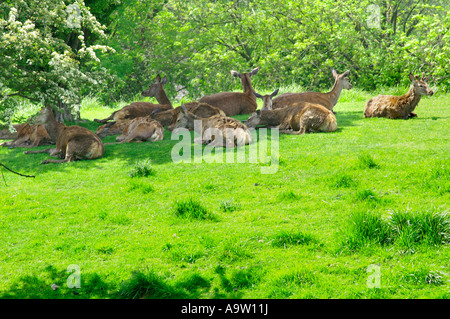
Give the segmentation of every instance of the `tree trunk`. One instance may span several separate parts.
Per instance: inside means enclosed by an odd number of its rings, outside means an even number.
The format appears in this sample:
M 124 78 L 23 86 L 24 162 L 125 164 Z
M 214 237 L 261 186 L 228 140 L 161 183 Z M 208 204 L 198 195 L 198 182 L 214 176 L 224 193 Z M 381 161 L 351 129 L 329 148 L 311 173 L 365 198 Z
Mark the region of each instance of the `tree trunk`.
M 70 122 L 79 121 L 80 119 L 80 115 L 79 111 L 74 110 L 68 105 L 59 100 L 57 104 L 55 118 L 56 116 L 57 121 L 64 122 Z M 75 114 L 73 114 L 73 111 L 75 111 Z

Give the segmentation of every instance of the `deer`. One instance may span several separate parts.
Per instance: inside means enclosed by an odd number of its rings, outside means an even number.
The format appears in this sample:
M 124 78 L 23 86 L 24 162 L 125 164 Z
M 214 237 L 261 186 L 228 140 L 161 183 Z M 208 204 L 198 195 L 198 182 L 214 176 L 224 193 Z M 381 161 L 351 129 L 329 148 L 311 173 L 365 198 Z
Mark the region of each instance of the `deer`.
M 98 119 L 94 119 L 94 121 L 99 123 L 104 124 L 112 120 L 116 122 L 119 121 L 127 121 L 137 117 L 147 116 L 157 109 L 160 110 L 174 109 L 164 90 L 164 86 L 167 82 L 167 75 L 162 80 L 159 74 L 155 78 L 154 82 L 149 87 L 140 94 L 147 97 L 155 97 L 159 104 L 156 104 L 148 102 L 134 102 L 114 112 L 108 117 L 102 120 Z
M 350 70 L 348 70 L 341 74 L 338 74 L 336 70 L 332 68 L 332 74 L 335 80 L 333 87 L 328 93 L 316 92 L 287 93 L 285 93 L 279 96 L 273 100 L 273 109 L 281 108 L 286 106 L 293 105 L 299 102 L 307 102 L 321 105 L 332 111 L 337 103 L 341 93 L 343 89 L 349 90 L 353 87 L 350 82 L 348 77 Z
M 14 130 L 12 133 L 9 128 L 5 128 L 1 130 L 0 131 L 0 139 L 5 140 L 10 140 L 17 139 L 18 137 L 18 132 L 22 126 L 26 125 L 24 124 L 13 124 L 12 126 Z M 6 143 L 2 143 L 1 145 L 5 144 Z
M 109 122 L 98 127 L 96 131 L 96 134 L 101 138 L 112 135 L 117 135 L 122 134 L 123 131 L 128 124 L 129 124 L 130 120 L 125 121 Z
M 319 104 L 315 104 L 306 102 L 299 102 L 294 105 L 272 110 L 268 109 L 271 104 L 271 95 L 266 95 L 264 101 L 263 109 L 255 111 L 245 122 L 248 128 L 254 128 L 259 125 L 275 126 L 280 129 L 280 133 L 287 134 L 299 134 L 321 132 L 332 132 L 337 130 L 337 123 L 334 113 L 323 106 Z
M 200 134 L 199 138 L 194 139 L 194 143 L 207 144 L 216 147 L 221 147 L 232 148 L 238 146 L 246 145 L 251 143 L 251 135 L 246 125 L 235 119 L 230 117 L 218 114 L 207 118 L 201 118 L 188 111 L 183 103 L 181 106 L 181 111 L 178 115 L 176 122 L 174 126 L 174 131 L 178 128 L 186 128 L 189 130 L 193 130 Z M 196 124 L 195 121 L 199 121 Z
M 37 151 L 25 151 L 24 154 L 44 153 L 48 153 L 52 156 L 59 156 L 61 160 L 48 159 L 41 162 L 41 164 L 70 162 L 78 160 L 89 160 L 101 158 L 104 153 L 104 145 L 99 137 L 88 129 L 75 125 L 71 126 L 67 126 L 56 120 L 55 116 L 51 107 L 47 106 L 47 107 L 42 108 L 34 123 L 38 125 L 43 125 L 52 139 L 56 143 L 56 147 Z
M 14 126 L 16 130 L 16 137 L 13 141 L 7 142 L 0 144 L 1 145 L 6 147 L 15 148 L 17 147 L 21 148 L 26 147 L 26 148 L 35 147 L 43 145 L 50 145 L 55 143 L 51 138 L 43 125 L 31 125 L 27 123 L 19 124 Z
M 142 141 L 150 141 L 152 142 L 162 140 L 164 137 L 164 128 L 159 122 L 148 117 L 139 117 L 130 121 L 130 122 L 124 129 L 122 134 L 116 138 L 116 141 L 120 143 L 128 143 L 133 140 Z
M 273 101 L 273 97 L 274 97 L 278 94 L 279 90 L 280 89 L 276 89 L 275 91 L 268 95 L 264 95 L 264 96 L 258 93 L 254 92 L 253 92 L 256 97 L 262 99 L 263 101 L 263 107 L 260 109 L 263 111 L 268 110 L 272 110 Z
M 365 106 L 364 115 L 366 118 L 379 117 L 384 117 L 390 119 L 408 119 L 413 117 L 417 117 L 417 114 L 413 112 L 420 101 L 422 96 L 431 96 L 435 93 L 429 87 L 427 83 L 430 77 L 425 78 L 423 73 L 421 78 L 410 73 L 409 77 L 411 84 L 408 92 L 401 96 L 385 95 L 379 95 L 368 100 Z
M 223 92 L 201 97 L 198 102 L 203 102 L 219 108 L 223 110 L 227 116 L 232 116 L 242 114 L 249 114 L 255 111 L 257 108 L 256 98 L 253 94 L 254 90 L 251 83 L 251 77 L 259 72 L 259 67 L 258 67 L 247 73 L 240 73 L 231 69 L 231 74 L 235 77 L 240 78 L 243 90 L 243 92 Z

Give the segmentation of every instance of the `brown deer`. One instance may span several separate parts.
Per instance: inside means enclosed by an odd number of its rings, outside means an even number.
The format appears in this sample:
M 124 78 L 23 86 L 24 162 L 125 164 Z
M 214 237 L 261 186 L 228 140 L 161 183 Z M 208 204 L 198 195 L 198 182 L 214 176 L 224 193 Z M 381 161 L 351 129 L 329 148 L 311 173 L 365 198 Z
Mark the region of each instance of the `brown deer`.
M 174 109 L 164 90 L 164 85 L 167 81 L 166 75 L 162 80 L 159 74 L 158 74 L 153 84 L 150 85 L 148 89 L 144 90 L 141 94 L 144 96 L 148 96 L 155 97 L 159 104 L 156 104 L 148 102 L 134 102 L 114 112 L 108 117 L 102 120 L 94 119 L 94 121 L 100 123 L 104 124 L 109 121 L 113 120 L 117 122 L 118 121 L 130 120 L 137 117 L 141 117 L 149 115 L 157 109 L 160 110 Z
M 17 137 L 13 141 L 7 142 L 0 144 L 0 145 L 5 146 L 12 148 L 20 147 L 35 147 L 43 145 L 50 145 L 55 143 L 51 138 L 43 125 L 31 125 L 27 123 L 15 125 L 17 132 Z
M 279 91 L 279 88 L 272 93 L 268 95 L 264 95 L 264 96 L 258 93 L 254 92 L 254 95 L 258 98 L 262 99 L 263 101 L 263 106 L 261 109 L 261 111 L 270 110 L 272 110 L 273 98 L 273 97 L 277 95 Z
M 190 130 L 194 130 L 201 135 L 193 141 L 196 143 L 207 144 L 213 146 L 232 148 L 237 146 L 246 145 L 251 143 L 251 135 L 246 125 L 235 119 L 225 116 L 217 115 L 207 118 L 201 118 L 188 111 L 182 103 L 182 110 L 178 115 L 177 120 L 174 126 L 174 130 L 177 128 L 186 128 Z M 195 121 L 199 121 L 196 124 Z
M 243 93 L 237 92 L 224 92 L 202 97 L 198 102 L 203 102 L 219 108 L 223 110 L 227 116 L 232 116 L 242 114 L 249 114 L 255 111 L 257 107 L 256 98 L 253 94 L 254 90 L 251 83 L 251 77 L 259 72 L 259 67 L 258 67 L 247 73 L 239 73 L 233 70 L 231 72 L 232 75 L 241 79 L 241 83 L 243 88 Z
M 96 131 L 96 134 L 101 138 L 112 135 L 118 135 L 123 133 L 124 128 L 128 125 L 131 120 L 124 120 L 126 121 L 110 122 L 109 122 L 98 127 Z
M 142 141 L 153 141 L 151 142 L 162 140 L 164 137 L 164 128 L 159 122 L 148 117 L 140 117 L 132 120 L 129 123 L 124 129 L 122 134 L 116 138 L 116 141 L 122 143 L 128 143 L 133 140 Z
M 71 126 L 67 126 L 62 123 L 57 121 L 51 107 L 44 107 L 40 112 L 35 121 L 37 125 L 45 124 L 45 128 L 50 136 L 56 143 L 56 147 L 52 149 L 48 149 L 37 151 L 25 151 L 24 154 L 43 153 L 50 153 L 50 156 L 59 156 L 62 160 L 47 159 L 40 164 L 70 162 L 78 160 L 89 159 L 96 159 L 102 157 L 104 153 L 104 147 L 100 138 L 88 129 L 75 125 Z
M 402 96 L 384 95 L 379 95 L 367 101 L 365 106 L 364 115 L 366 118 L 375 117 L 384 117 L 390 119 L 407 119 L 413 117 L 417 117 L 417 114 L 413 112 L 423 95 L 433 96 L 434 92 L 429 87 L 426 82 L 430 79 L 424 77 L 423 73 L 421 78 L 410 73 L 409 78 L 412 82 L 408 92 Z
M 328 93 L 316 92 L 287 93 L 285 93 L 279 96 L 273 100 L 273 109 L 281 108 L 286 106 L 293 105 L 299 102 L 306 102 L 323 105 L 323 106 L 332 111 L 334 107 L 337 103 L 340 95 L 343 89 L 349 90 L 353 87 L 348 78 L 349 70 L 348 70 L 342 74 L 338 74 L 336 70 L 332 69 L 332 74 L 335 80 L 333 87 Z
M 273 110 L 268 110 L 267 105 L 271 103 L 269 94 L 269 98 L 265 99 L 264 102 L 263 109 L 253 113 L 245 123 L 250 129 L 260 125 L 274 126 L 280 128 L 280 133 L 289 134 L 300 134 L 318 132 L 331 132 L 337 130 L 337 123 L 333 112 L 327 109 L 322 105 L 305 102 L 300 102 L 295 105 Z

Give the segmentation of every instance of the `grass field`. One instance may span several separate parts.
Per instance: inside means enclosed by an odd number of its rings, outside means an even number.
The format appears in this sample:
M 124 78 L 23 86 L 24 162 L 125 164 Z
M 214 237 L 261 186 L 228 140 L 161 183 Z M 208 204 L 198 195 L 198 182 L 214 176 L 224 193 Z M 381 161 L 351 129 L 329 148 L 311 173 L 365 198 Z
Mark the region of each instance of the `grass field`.
M 0 149 L 0 162 L 24 174 L 33 174 L 36 178 L 24 178 L 2 169 L 0 203 L 0 298 L 450 298 L 450 217 L 449 212 L 450 194 L 450 107 L 450 95 L 437 95 L 422 100 L 416 110 L 419 118 L 408 120 L 363 119 L 364 103 L 370 94 L 353 90 L 344 92 L 335 110 L 338 123 L 338 132 L 296 136 L 280 135 L 278 162 L 274 158 L 256 163 L 172 163 L 171 151 L 176 142 L 168 131 L 161 142 L 106 145 L 104 157 L 98 160 L 59 164 L 39 165 L 49 154 L 23 154 L 24 149 Z M 89 121 L 79 124 L 94 130 L 99 125 L 91 120 L 108 116 L 112 110 L 91 99 L 83 102 L 80 115 Z M 261 168 L 278 164 L 276 174 L 261 174 Z M 116 137 L 106 137 L 103 142 L 112 142 Z M 80 289 L 69 285 L 79 282 Z M 52 284 L 60 288 L 53 291 Z

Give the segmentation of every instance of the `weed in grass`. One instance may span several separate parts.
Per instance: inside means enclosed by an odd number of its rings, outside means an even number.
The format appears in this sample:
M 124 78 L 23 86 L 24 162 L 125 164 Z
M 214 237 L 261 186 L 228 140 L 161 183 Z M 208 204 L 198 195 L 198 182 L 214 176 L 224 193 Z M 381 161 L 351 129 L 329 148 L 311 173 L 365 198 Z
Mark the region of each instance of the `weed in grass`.
M 145 160 L 147 161 L 138 161 L 132 168 L 129 172 L 128 175 L 131 177 L 141 177 L 154 176 L 155 172 L 150 163 L 149 160 Z
M 358 201 L 375 201 L 375 202 L 379 200 L 376 195 L 372 190 L 368 189 L 364 189 L 362 190 L 358 190 L 355 194 L 355 199 Z
M 379 214 L 368 212 L 357 212 L 352 214 L 349 223 L 346 236 L 343 242 L 343 246 L 351 250 L 356 250 L 365 246 L 371 243 L 376 244 L 385 244 L 389 242 L 390 238 L 389 227 L 383 220 Z
M 349 188 L 357 185 L 357 183 L 352 176 L 349 175 L 344 173 L 340 173 L 331 178 L 331 186 L 335 188 Z
M 438 245 L 450 243 L 450 219 L 447 213 L 443 213 L 423 212 L 419 213 L 407 212 L 396 212 L 390 216 L 388 221 L 394 236 L 402 243 L 402 246 L 408 247 L 415 243 L 424 243 L 428 245 Z
M 220 273 L 220 278 L 222 287 L 228 292 L 252 287 L 254 285 L 258 282 L 261 276 L 260 271 L 256 268 L 242 268 L 233 271 L 229 277 L 230 278 L 226 277 L 224 272 Z
M 402 275 L 402 281 L 406 282 L 407 283 L 412 283 L 418 285 L 441 285 L 445 283 L 443 279 L 443 275 L 441 272 L 437 271 L 431 271 L 425 268 L 420 268 L 422 269 L 415 270 L 410 273 L 406 275 Z
M 119 290 L 118 295 L 119 298 L 128 299 L 140 299 L 144 298 L 151 299 L 166 299 L 181 298 L 186 297 L 175 289 L 169 285 L 165 283 L 164 279 L 162 278 L 154 272 L 151 271 L 147 273 L 137 272 L 133 273 L 130 279 L 122 284 Z
M 192 198 L 187 199 L 189 200 L 181 201 L 177 201 L 175 205 L 175 209 L 174 211 L 176 216 L 189 219 L 208 220 L 213 220 L 215 219 L 214 215 L 210 213 L 207 209 L 202 206 L 202 204 Z
M 278 247 L 283 247 L 285 248 L 289 245 L 306 245 L 312 243 L 317 243 L 318 241 L 313 235 L 300 232 L 296 232 L 296 233 L 285 231 L 283 231 L 273 236 L 272 243 L 273 246 Z
M 141 181 L 134 181 L 134 180 L 130 182 L 129 192 L 130 191 L 134 191 L 138 190 L 142 192 L 143 194 L 147 194 L 152 192 L 154 191 L 153 187 L 149 184 L 145 182 Z
M 376 169 L 380 168 L 380 166 L 374 159 L 370 154 L 366 153 L 361 153 L 363 154 L 358 155 L 358 166 L 361 168 L 365 169 L 367 168 L 372 169 Z
M 300 199 L 300 196 L 299 196 L 292 191 L 288 190 L 290 191 L 285 191 L 281 192 L 278 196 L 278 199 L 282 201 L 295 201 Z
M 242 207 L 241 206 L 240 204 L 235 202 L 234 199 L 230 199 L 232 200 L 221 200 L 219 204 L 221 211 L 226 212 L 233 212 L 238 210 Z

